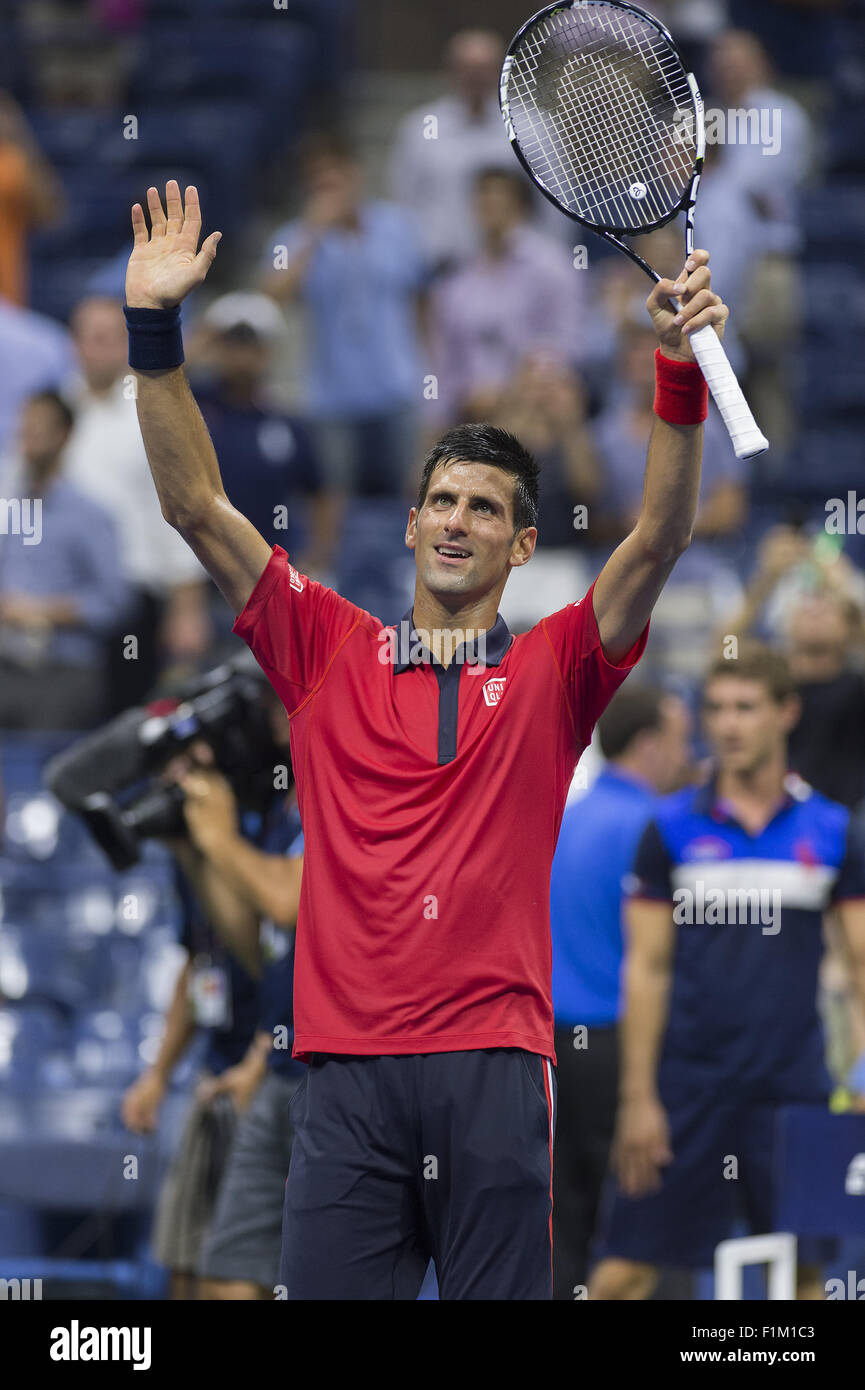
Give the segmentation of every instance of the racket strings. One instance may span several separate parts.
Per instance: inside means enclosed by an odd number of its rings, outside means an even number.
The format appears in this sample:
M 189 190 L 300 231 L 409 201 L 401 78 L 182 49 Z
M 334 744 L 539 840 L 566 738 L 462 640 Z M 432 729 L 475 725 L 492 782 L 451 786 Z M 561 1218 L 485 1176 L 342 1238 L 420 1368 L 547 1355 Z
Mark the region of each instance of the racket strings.
M 553 67 L 556 72 L 558 107 L 555 116 L 572 143 L 582 138 L 583 162 L 580 166 L 565 148 L 557 152 L 566 156 L 566 180 L 570 193 L 586 183 L 590 204 L 596 211 L 605 209 L 610 199 L 610 185 L 630 185 L 635 179 L 634 169 L 644 171 L 647 151 L 653 155 L 656 175 L 659 162 L 665 160 L 668 132 L 655 119 L 644 93 L 629 80 L 637 65 L 630 54 L 627 77 L 617 66 L 602 61 L 606 51 L 595 36 L 588 52 L 576 57 L 569 55 L 565 65 L 554 59 Z M 681 197 L 681 190 L 674 185 L 672 190 L 665 189 L 664 205 L 660 204 L 650 185 L 646 186 L 653 217 L 664 216 L 671 191 Z M 598 78 L 606 77 L 605 91 L 598 93 Z M 646 219 L 631 215 L 630 221 L 636 226 Z M 640 66 L 636 76 L 645 78 L 647 68 Z M 555 172 L 555 166 L 547 153 L 546 166 Z M 640 130 L 635 129 L 635 114 L 641 115 Z M 598 113 L 600 109 L 606 118 L 602 126 Z M 594 137 L 590 141 L 585 138 L 585 129 Z M 634 110 L 635 101 L 640 104 L 639 114 Z M 665 163 L 664 172 L 669 173 L 669 166 Z
M 541 181 L 569 208 L 592 224 L 631 231 L 664 218 L 678 206 L 692 174 L 696 146 L 692 127 L 676 126 L 675 112 L 694 110 L 689 82 L 675 53 L 656 30 L 639 17 L 601 3 L 584 12 L 562 11 L 527 31 L 511 62 L 507 94 L 508 112 L 525 158 Z

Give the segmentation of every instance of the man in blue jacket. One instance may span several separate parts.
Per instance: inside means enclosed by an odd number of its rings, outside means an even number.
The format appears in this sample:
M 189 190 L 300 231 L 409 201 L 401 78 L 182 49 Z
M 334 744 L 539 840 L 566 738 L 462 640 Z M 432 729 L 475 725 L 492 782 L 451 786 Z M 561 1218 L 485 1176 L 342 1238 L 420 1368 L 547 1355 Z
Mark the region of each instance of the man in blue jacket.
M 554 1165 L 553 1243 L 555 1299 L 572 1299 L 585 1289 L 589 1246 L 612 1139 L 617 1093 L 617 1022 L 620 1012 L 619 978 L 623 947 L 620 915 L 624 880 L 658 793 L 670 790 L 682 782 L 688 758 L 688 716 L 681 700 L 654 689 L 636 687 L 620 690 L 597 723 L 601 750 L 608 762 L 588 794 L 565 811 L 552 871 L 553 996 L 559 1106 Z

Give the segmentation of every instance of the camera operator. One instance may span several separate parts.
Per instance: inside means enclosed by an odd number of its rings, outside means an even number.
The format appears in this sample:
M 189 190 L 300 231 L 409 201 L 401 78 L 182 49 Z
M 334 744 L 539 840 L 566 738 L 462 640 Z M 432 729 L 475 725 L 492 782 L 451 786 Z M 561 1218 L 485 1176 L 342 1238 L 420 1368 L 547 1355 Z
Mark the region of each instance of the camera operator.
M 155 1063 L 128 1089 L 123 1102 L 123 1119 L 136 1133 L 153 1130 L 174 1069 L 201 1029 L 207 1034 L 202 1070 L 177 1154 L 164 1181 L 157 1206 L 154 1242 L 156 1259 L 170 1270 L 173 1298 L 196 1298 L 196 1275 L 200 1245 L 210 1217 L 238 1115 L 248 1103 L 262 1076 L 248 1052 L 257 1027 L 260 962 L 255 937 L 257 923 L 253 908 L 226 881 L 215 866 L 188 841 L 174 837 L 166 841 L 176 860 L 175 881 L 182 912 L 180 943 L 187 954 L 166 1017 L 165 1031 Z M 166 782 L 183 782 L 191 762 L 211 756 L 206 745 L 197 742 L 186 756 L 173 760 L 164 774 Z
M 301 886 L 303 838 L 285 807 L 277 804 L 266 818 L 259 841 L 260 850 L 238 834 L 237 813 L 229 783 L 217 775 L 199 770 L 184 780 L 186 820 L 193 844 L 261 914 L 259 939 L 264 967 L 261 981 L 259 1025 L 247 1058 L 248 1067 L 263 1079 L 236 1132 L 200 1262 L 200 1296 L 207 1299 L 234 1300 L 272 1299 L 279 1266 L 284 1188 L 290 1160 L 292 1135 L 288 1112 L 292 1098 L 306 1067 L 292 1059 L 293 1025 L 292 1003 L 294 935 Z
M 175 1298 L 198 1297 L 197 1275 L 202 1243 L 210 1223 L 237 1122 L 264 1079 L 273 1032 L 259 1028 L 264 999 L 287 997 L 282 1013 L 291 1021 L 291 974 L 275 979 L 276 963 L 259 936 L 265 918 L 294 926 L 299 898 L 300 864 L 283 857 L 299 829 L 292 792 L 276 791 L 262 812 L 241 812 L 230 782 L 215 766 L 212 749 L 200 739 L 166 767 L 163 779 L 183 789 L 183 814 L 190 838 L 170 837 L 167 841 L 178 865 L 178 888 L 184 910 L 182 942 L 188 956 L 167 1015 L 165 1033 L 156 1063 L 131 1087 L 124 1100 L 124 1118 L 133 1130 L 153 1129 L 173 1069 L 201 1026 L 209 1033 L 202 1078 L 197 1088 L 181 1144 L 165 1181 L 157 1208 L 155 1246 L 158 1260 L 172 1270 L 172 1293 Z M 284 712 L 275 700 L 268 700 L 275 745 L 287 743 L 288 727 Z M 281 1215 L 282 1172 L 277 1210 Z M 279 932 L 283 945 L 293 943 Z

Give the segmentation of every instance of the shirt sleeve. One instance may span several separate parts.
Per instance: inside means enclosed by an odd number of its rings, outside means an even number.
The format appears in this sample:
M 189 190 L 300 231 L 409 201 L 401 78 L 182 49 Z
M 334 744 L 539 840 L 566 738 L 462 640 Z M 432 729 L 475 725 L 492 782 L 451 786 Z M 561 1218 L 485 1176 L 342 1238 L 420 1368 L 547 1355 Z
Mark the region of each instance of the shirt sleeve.
M 648 638 L 649 624 L 620 663 L 613 663 L 606 656 L 603 650 L 593 606 L 594 583 L 583 599 L 545 618 L 542 625 L 553 652 L 572 710 L 578 742 L 581 749 L 589 744 L 595 724 L 616 691 L 642 656 Z
M 233 632 L 247 643 L 291 716 L 321 682 L 339 648 L 352 630 L 364 621 L 373 622 L 369 615 L 327 587 L 299 573 L 290 565 L 287 553 L 279 546 L 274 546 L 270 559 L 245 607 L 234 623 Z
M 647 823 L 636 850 L 632 869 L 623 882 L 623 891 L 628 897 L 662 901 L 673 901 L 672 871 L 673 861 L 656 820 L 652 819 Z
M 861 814 L 849 816 L 844 853 L 837 877 L 831 891 L 830 900 L 834 902 L 865 898 L 865 827 Z

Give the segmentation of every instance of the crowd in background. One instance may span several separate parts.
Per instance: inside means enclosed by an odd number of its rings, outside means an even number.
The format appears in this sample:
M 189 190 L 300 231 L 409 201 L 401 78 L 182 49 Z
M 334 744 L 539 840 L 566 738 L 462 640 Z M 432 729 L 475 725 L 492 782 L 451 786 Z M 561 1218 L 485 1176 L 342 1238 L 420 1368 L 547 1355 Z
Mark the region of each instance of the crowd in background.
M 508 148 L 497 100 L 505 34 L 467 29 L 447 39 L 440 95 L 402 114 L 386 148 L 362 148 L 346 135 L 352 124 L 310 113 L 281 166 L 279 187 L 241 217 L 236 245 L 183 315 L 187 368 L 232 501 L 301 570 L 393 622 L 411 602 L 413 572 L 401 539 L 426 447 L 453 423 L 483 419 L 511 429 L 541 462 L 539 539 L 534 557 L 507 585 L 500 610 L 514 633 L 582 596 L 639 513 L 654 391 L 654 335 L 644 304 L 649 285 L 632 264 L 562 216 L 534 191 Z M 758 118 L 749 140 L 710 140 L 697 211 L 697 245 L 710 249 L 714 286 L 731 308 L 725 346 L 773 448 L 768 473 L 737 462 L 714 406 L 705 425 L 701 498 L 693 542 L 674 570 L 653 617 L 650 644 L 635 678 L 695 705 L 706 666 L 728 636 L 759 638 L 786 656 L 803 705 L 790 739 L 790 765 L 819 791 L 854 809 L 865 795 L 865 576 L 853 541 L 825 530 L 820 506 L 803 503 L 788 471 L 801 445 L 801 351 L 805 325 L 800 192 L 820 180 L 820 118 L 830 91 L 824 75 L 797 83 L 781 70 L 783 24 L 741 28 L 743 8 L 711 0 L 699 6 L 657 5 L 682 39 L 711 110 L 772 112 L 779 148 L 767 154 Z M 60 180 L 11 92 L 0 94 L 0 500 L 19 504 L 20 525 L 0 530 L 0 727 L 6 734 L 86 730 L 163 692 L 232 649 L 232 614 L 186 547 L 162 519 L 139 432 L 121 307 L 126 249 L 119 244 L 61 313 L 46 314 L 28 267 L 31 239 L 70 215 Z M 681 226 L 674 221 L 635 248 L 664 275 L 676 276 L 683 260 Z M 137 33 L 148 8 L 131 3 L 93 7 L 108 44 Z M 152 1076 L 126 1099 L 126 1118 L 142 1131 L 155 1124 Z M 238 1066 L 247 1047 L 256 1085 L 262 1070 L 254 1019 L 222 1070 Z M 185 1257 L 164 1231 L 165 1263 L 182 1270 Z M 167 1087 L 166 1052 L 155 1090 Z M 213 1277 L 231 1279 L 215 1259 Z
M 539 544 L 532 567 L 512 578 L 503 601 L 504 618 L 518 631 L 582 593 L 638 513 L 652 411 L 652 332 L 644 306 L 646 286 L 631 265 L 556 212 L 531 187 L 508 149 L 496 98 L 504 36 L 466 30 L 451 37 L 444 55 L 449 90 L 403 116 L 373 171 L 338 129 L 310 129 L 293 147 L 280 205 L 295 209 L 242 264 L 232 261 L 229 293 L 193 307 L 187 327 L 188 368 L 233 501 L 303 569 L 356 597 L 342 564 L 361 516 L 390 561 L 399 546 L 396 503 L 411 503 L 425 445 L 460 419 L 486 419 L 514 429 L 543 462 Z M 58 183 L 10 95 L 4 97 L 0 152 L 4 162 L 0 404 L 3 497 L 30 496 L 26 488 L 69 492 L 67 529 L 76 533 L 74 559 L 62 576 L 27 560 L 26 546 L 6 537 L 0 547 L 4 679 L 0 723 L 11 728 L 82 727 L 143 697 L 166 667 L 201 663 L 228 629 L 220 601 L 158 514 L 137 426 L 124 345 L 120 295 L 83 293 L 64 324 L 29 311 L 25 272 L 28 232 L 57 212 Z M 710 138 L 697 219 L 698 243 L 710 247 L 715 284 L 732 310 L 726 344 L 771 442 L 778 495 L 759 525 L 787 523 L 782 467 L 796 434 L 795 358 L 801 295 L 796 195 L 813 166 L 814 125 L 802 105 L 778 85 L 770 57 L 755 34 L 715 24 L 687 43 L 713 112 L 757 111 L 747 137 Z M 753 558 L 749 480 L 713 410 L 705 428 L 702 496 L 693 545 L 678 565 L 658 608 L 646 670 L 694 686 L 714 638 L 741 606 Z M 860 598 L 850 567 L 819 546 L 812 556 L 789 547 L 790 573 L 807 573 L 806 588 L 849 585 L 852 601 Z M 662 273 L 676 274 L 682 258 L 681 230 L 674 222 L 637 246 Z M 406 571 L 376 595 L 386 622 L 402 611 Z M 40 698 L 58 669 L 71 686 L 86 683 L 79 702 Z M 103 513 L 92 528 L 73 521 L 81 496 Z M 288 330 L 301 337 L 289 383 L 282 374 Z M 54 557 L 71 544 L 48 509 Z M 122 646 L 125 633 L 139 639 L 134 662 Z M 118 555 L 107 562 L 109 532 Z

